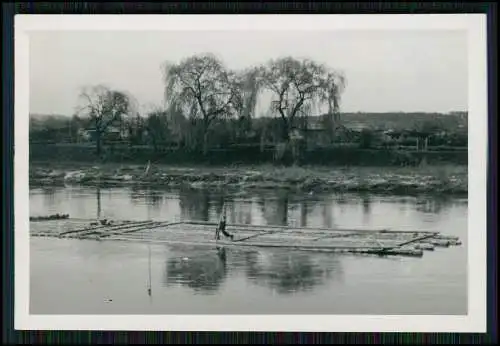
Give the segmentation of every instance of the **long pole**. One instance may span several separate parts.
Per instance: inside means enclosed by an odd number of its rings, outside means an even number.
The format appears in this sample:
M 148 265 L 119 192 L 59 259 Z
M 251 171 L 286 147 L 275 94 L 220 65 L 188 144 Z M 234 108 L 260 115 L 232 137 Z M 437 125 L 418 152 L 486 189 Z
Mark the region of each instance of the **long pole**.
M 152 294 L 152 284 L 151 263 L 151 241 L 149 241 L 148 244 L 148 294 L 151 298 Z M 144 176 L 148 175 L 150 168 L 151 161 L 148 161 L 144 174 Z M 148 217 L 148 221 L 150 221 L 151 220 L 150 215 L 150 207 L 149 203 L 146 203 L 147 213 Z M 151 192 L 148 188 L 148 193 L 152 193 Z
M 148 284 L 148 294 L 151 298 L 152 293 L 151 270 L 151 242 L 149 242 L 148 245 Z

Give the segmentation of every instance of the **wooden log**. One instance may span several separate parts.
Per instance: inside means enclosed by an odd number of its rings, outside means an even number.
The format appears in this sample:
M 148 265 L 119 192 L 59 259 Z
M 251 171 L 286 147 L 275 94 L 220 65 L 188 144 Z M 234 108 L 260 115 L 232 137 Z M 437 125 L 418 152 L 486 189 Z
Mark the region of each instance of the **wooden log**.
M 419 243 L 414 246 L 418 249 L 429 251 L 434 251 L 435 248 L 434 245 L 427 243 Z
M 349 233 L 346 234 L 342 232 L 343 233 L 335 234 L 329 234 L 318 237 L 312 240 L 315 241 L 321 240 L 329 238 L 346 237 L 351 237 L 359 235 L 363 235 L 367 233 L 361 233 L 357 232 Z
M 422 242 L 431 244 L 438 247 L 449 247 L 450 245 L 450 241 L 446 240 L 434 239 L 429 238 L 422 241 Z
M 103 225 L 95 227 L 89 227 L 81 229 L 73 230 L 60 233 L 59 232 L 59 236 L 65 236 L 65 235 L 74 233 L 93 232 L 100 231 L 104 229 L 111 230 L 125 229 L 133 227 L 141 226 L 154 223 L 152 222 L 154 221 L 140 221 L 142 222 L 132 223 L 120 224 L 109 226 L 111 225 Z
M 137 232 L 144 230 L 150 230 L 161 227 L 168 227 L 174 225 L 182 223 L 180 222 L 155 222 L 146 225 L 142 225 L 136 228 L 129 229 L 125 228 L 125 231 L 121 231 L 124 229 L 118 229 L 118 232 L 108 232 L 104 234 L 102 234 L 102 236 L 107 237 L 115 235 L 122 234 Z
M 385 250 L 377 248 L 335 247 L 321 247 L 298 245 L 284 245 L 274 244 L 252 243 L 241 243 L 237 244 L 229 241 L 217 241 L 213 240 L 205 242 L 191 242 L 179 240 L 166 240 L 154 241 L 138 238 L 125 238 L 116 238 L 113 240 L 121 241 L 165 243 L 172 244 L 195 245 L 209 245 L 233 247 L 238 247 L 242 246 L 250 248 L 293 248 L 294 250 L 319 252 L 342 253 L 362 254 L 384 256 L 400 256 L 423 257 L 423 251 L 415 249 L 399 249 Z
M 459 237 L 458 236 L 454 236 L 438 234 L 435 238 L 437 239 L 448 240 L 453 240 L 458 241 L 459 239 Z
M 369 249 L 353 250 L 350 252 L 359 253 L 364 253 L 378 255 L 382 256 L 387 255 L 399 255 L 403 256 L 422 257 L 424 252 L 420 249 L 413 249 L 409 248 L 407 249 L 401 248 L 403 249 L 394 248 L 396 249 Z
M 417 242 L 421 242 L 431 238 L 435 236 L 437 233 L 433 234 L 430 234 L 432 235 L 427 234 L 423 236 L 419 237 L 417 237 L 408 241 L 402 243 L 398 245 L 398 247 L 402 247 L 409 244 Z
M 361 233 L 373 233 L 412 234 L 416 233 L 423 234 L 437 234 L 433 231 L 408 231 L 398 230 L 376 229 L 339 229 L 320 227 L 299 227 L 279 225 L 262 225 L 240 224 L 226 224 L 227 228 L 232 227 L 241 227 L 247 229 L 264 228 L 273 228 L 293 230 L 325 231 L 338 233 L 339 232 L 345 232 L 350 233 L 354 232 Z M 188 220 L 184 220 L 183 223 L 189 225 L 196 225 L 217 226 L 217 223 L 213 222 L 206 221 Z

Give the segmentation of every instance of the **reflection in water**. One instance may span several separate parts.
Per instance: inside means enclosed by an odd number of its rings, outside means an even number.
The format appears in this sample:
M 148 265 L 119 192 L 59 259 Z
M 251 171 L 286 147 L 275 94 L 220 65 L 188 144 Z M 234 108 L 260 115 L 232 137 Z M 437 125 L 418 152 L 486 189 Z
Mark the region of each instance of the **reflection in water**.
M 133 187 L 130 192 L 130 199 L 135 203 L 144 204 L 150 206 L 154 209 L 158 209 L 163 201 L 163 192 L 161 191 L 149 189 L 149 188 L 145 190 L 139 187 Z
M 438 214 L 442 212 L 442 211 L 446 206 L 450 202 L 445 198 L 441 197 L 439 198 L 422 198 L 418 199 L 416 204 L 417 206 L 416 210 L 426 213 Z
M 163 196 L 162 195 L 159 191 L 153 191 L 149 190 L 147 194 L 145 196 L 145 202 L 156 209 L 158 209 L 161 204 L 163 200 Z
M 57 190 L 55 188 L 47 187 L 42 187 L 41 190 L 44 204 L 50 209 L 52 209 L 56 204 L 56 194 Z
M 322 210 L 323 226 L 329 228 L 333 228 L 334 226 L 332 212 L 332 208 L 326 203 L 322 203 Z
M 220 286 L 226 278 L 227 270 L 226 250 L 220 247 L 216 252 L 196 251 L 184 251 L 182 257 L 168 258 L 166 266 L 166 274 L 164 284 L 167 286 L 174 284 L 180 284 L 191 288 L 198 293 L 212 293 L 218 290 Z
M 307 208 L 308 208 L 307 200 L 305 200 L 301 203 L 300 204 L 300 226 L 302 227 L 306 227 L 308 223 L 307 222 L 307 216 L 308 212 Z
M 366 194 L 363 194 L 362 196 L 363 214 L 368 215 L 371 213 L 371 204 L 372 204 L 370 196 Z
M 48 186 L 42 186 L 41 188 L 40 186 L 40 191 L 44 197 L 48 199 L 49 200 L 53 200 L 56 193 L 60 191 L 60 188 L 56 187 Z
M 264 218 L 267 224 L 282 225 L 288 225 L 289 199 L 289 192 L 280 190 L 276 192 L 276 195 L 266 199 L 263 195 L 259 199 L 259 205 Z
M 289 191 L 269 191 L 235 197 L 200 189 L 184 188 L 180 190 L 153 190 L 148 188 L 108 189 L 100 187 L 86 188 L 47 189 L 37 188 L 30 193 L 30 210 L 32 215 L 42 215 L 50 213 L 67 213 L 74 217 L 94 218 L 99 217 L 118 219 L 144 219 L 152 217 L 167 220 L 189 219 L 194 220 L 217 221 L 225 204 L 229 223 L 287 225 L 301 227 L 315 226 L 332 228 L 365 226 L 374 228 L 387 227 L 394 229 L 410 227 L 409 218 L 417 225 L 423 225 L 427 228 L 429 224 L 447 216 L 453 206 L 461 202 L 453 199 L 437 198 L 428 196 L 399 198 L 366 194 L 315 194 L 313 199 L 310 195 L 302 195 Z
M 96 188 L 97 210 L 96 216 L 98 220 L 99 219 L 101 218 L 102 207 L 101 200 L 101 189 L 98 185 Z
M 209 220 L 209 212 L 210 198 L 209 191 L 205 190 L 197 189 L 186 189 L 182 191 L 179 197 L 180 208 L 181 210 L 181 216 L 183 219 L 200 220 Z
M 289 199 L 288 192 L 285 191 L 278 194 L 277 205 L 276 218 L 277 224 L 286 225 L 288 224 L 288 209 Z
M 251 201 L 238 201 L 236 204 L 233 200 L 227 204 L 229 211 L 229 223 L 248 224 L 252 224 L 252 206 Z
M 215 215 L 220 215 L 220 214 L 222 211 L 225 204 L 227 204 L 225 200 L 225 196 L 222 194 L 213 194 L 209 197 L 211 205 L 214 207 L 215 211 Z
M 217 221 L 225 204 L 229 223 L 287 225 L 301 227 L 354 227 L 363 226 L 376 228 L 387 227 L 392 229 L 412 227 L 427 227 L 441 219 L 445 220 L 455 205 L 464 205 L 468 202 L 450 198 L 438 198 L 429 196 L 409 197 L 376 196 L 369 194 L 317 194 L 310 196 L 284 190 L 249 193 L 237 197 L 202 189 L 183 188 L 179 190 L 155 190 L 147 188 L 114 188 L 91 187 L 87 188 L 32 189 L 30 193 L 30 215 L 45 215 L 49 213 L 67 213 L 74 217 L 93 218 L 132 219 L 143 220 L 151 217 L 156 219 L 169 220 L 187 219 L 209 221 Z
M 139 186 L 132 186 L 130 189 L 130 194 L 129 192 L 130 199 L 134 202 L 136 202 L 141 201 L 146 193 L 146 190 L 145 190 Z
M 363 212 L 363 217 L 364 223 L 368 223 L 370 219 L 370 217 L 372 210 L 371 211 L 372 202 L 370 197 L 368 194 L 364 194 L 361 196 L 362 200 Z
M 229 275 L 235 275 L 240 271 L 244 272 L 246 277 L 252 282 L 262 286 L 268 287 L 280 294 L 286 294 L 295 292 L 312 290 L 317 286 L 325 283 L 341 274 L 340 265 L 336 256 L 332 255 L 324 256 L 303 252 L 238 250 L 221 247 L 214 251 L 201 248 L 196 249 L 184 247 L 178 247 L 171 252 L 179 255 L 168 259 L 166 264 L 164 284 L 168 286 L 177 285 L 187 286 L 196 292 L 208 294 L 215 293 Z M 228 262 L 228 253 L 232 254 Z
M 311 255 L 305 252 L 289 252 L 278 251 L 274 252 L 246 252 L 246 276 L 254 282 L 260 285 L 268 286 L 280 294 L 285 294 L 310 290 L 332 278 L 332 274 L 336 275 L 340 274 L 340 264 L 334 256 L 323 256 L 317 257 L 315 261 Z

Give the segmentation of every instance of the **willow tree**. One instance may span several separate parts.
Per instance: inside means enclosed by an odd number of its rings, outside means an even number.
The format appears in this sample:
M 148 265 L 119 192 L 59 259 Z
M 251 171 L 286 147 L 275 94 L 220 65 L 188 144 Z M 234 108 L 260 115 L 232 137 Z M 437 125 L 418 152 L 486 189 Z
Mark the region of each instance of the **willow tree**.
M 211 127 L 215 120 L 233 115 L 234 111 L 233 104 L 237 95 L 237 82 L 235 74 L 227 70 L 219 59 L 211 54 L 206 53 L 189 57 L 176 64 L 168 63 L 164 64 L 165 99 L 168 109 L 180 108 L 195 124 L 199 119 L 202 125 L 203 153 L 206 154 L 208 150 L 208 135 Z
M 249 68 L 235 73 L 235 96 L 233 102 L 234 113 L 238 118 L 238 130 L 242 132 L 248 131 L 251 127 L 252 118 L 254 117 L 260 90 L 259 77 L 260 71 L 256 68 Z
M 257 104 L 257 100 L 261 85 L 259 75 L 261 71 L 257 68 L 249 68 L 251 69 L 246 69 L 236 74 L 236 89 L 235 89 L 237 97 L 234 105 L 239 116 L 247 118 L 253 118 Z
M 96 145 L 96 153 L 100 156 L 102 149 L 102 137 L 108 129 L 110 125 L 117 121 L 122 121 L 124 117 L 131 113 L 134 106 L 133 98 L 125 92 L 114 90 L 102 85 L 83 88 L 80 95 L 82 105 L 77 114 L 83 114 L 87 116 L 94 128 Z
M 329 71 L 324 78 L 324 85 L 323 92 L 321 96 L 321 100 L 326 102 L 328 106 L 328 110 L 324 118 L 324 123 L 331 141 L 332 140 L 336 130 L 341 126 L 340 111 L 340 99 L 346 85 L 345 77 L 340 73 L 333 71 Z
M 308 59 L 297 59 L 290 57 L 284 57 L 270 61 L 260 69 L 260 82 L 263 88 L 271 92 L 273 96 L 271 105 L 273 110 L 280 116 L 282 123 L 282 137 L 285 142 L 289 142 L 291 131 L 295 128 L 297 117 L 302 116 L 307 117 L 313 108 L 319 108 L 323 106 L 328 106 L 328 112 L 332 115 L 338 111 L 340 100 L 345 84 L 345 80 L 342 74 L 323 65 Z

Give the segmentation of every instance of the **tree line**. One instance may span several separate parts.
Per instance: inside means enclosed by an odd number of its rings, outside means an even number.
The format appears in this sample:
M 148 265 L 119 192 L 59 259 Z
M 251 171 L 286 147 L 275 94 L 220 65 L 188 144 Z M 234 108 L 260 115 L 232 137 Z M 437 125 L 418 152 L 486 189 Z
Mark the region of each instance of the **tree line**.
M 340 72 L 328 66 L 309 59 L 299 59 L 292 57 L 280 57 L 259 65 L 236 71 L 227 68 L 219 58 L 209 52 L 188 57 L 176 63 L 166 62 L 162 65 L 164 88 L 164 105 L 159 106 L 145 114 L 140 114 L 138 103 L 130 93 L 98 85 L 85 88 L 80 92 L 78 110 L 62 129 L 56 130 L 33 119 L 30 125 L 30 137 L 57 141 L 63 137 L 77 139 L 82 129 L 91 129 L 97 155 L 101 155 L 104 143 L 109 141 L 111 128 L 115 129 L 119 140 L 125 134 L 129 144 L 149 145 L 156 149 L 167 146 L 199 151 L 206 154 L 210 147 L 234 144 L 255 144 L 262 148 L 271 143 L 280 157 L 294 156 L 303 149 L 306 130 L 312 128 L 321 133 L 322 143 L 333 143 L 346 136 L 340 115 L 341 96 L 346 86 L 346 77 Z M 256 107 L 263 93 L 270 95 L 267 117 L 256 116 Z M 438 121 L 433 124 L 435 132 L 444 127 Z M 318 109 L 326 109 L 320 116 L 314 116 Z M 358 141 L 362 141 L 362 134 L 358 134 Z

